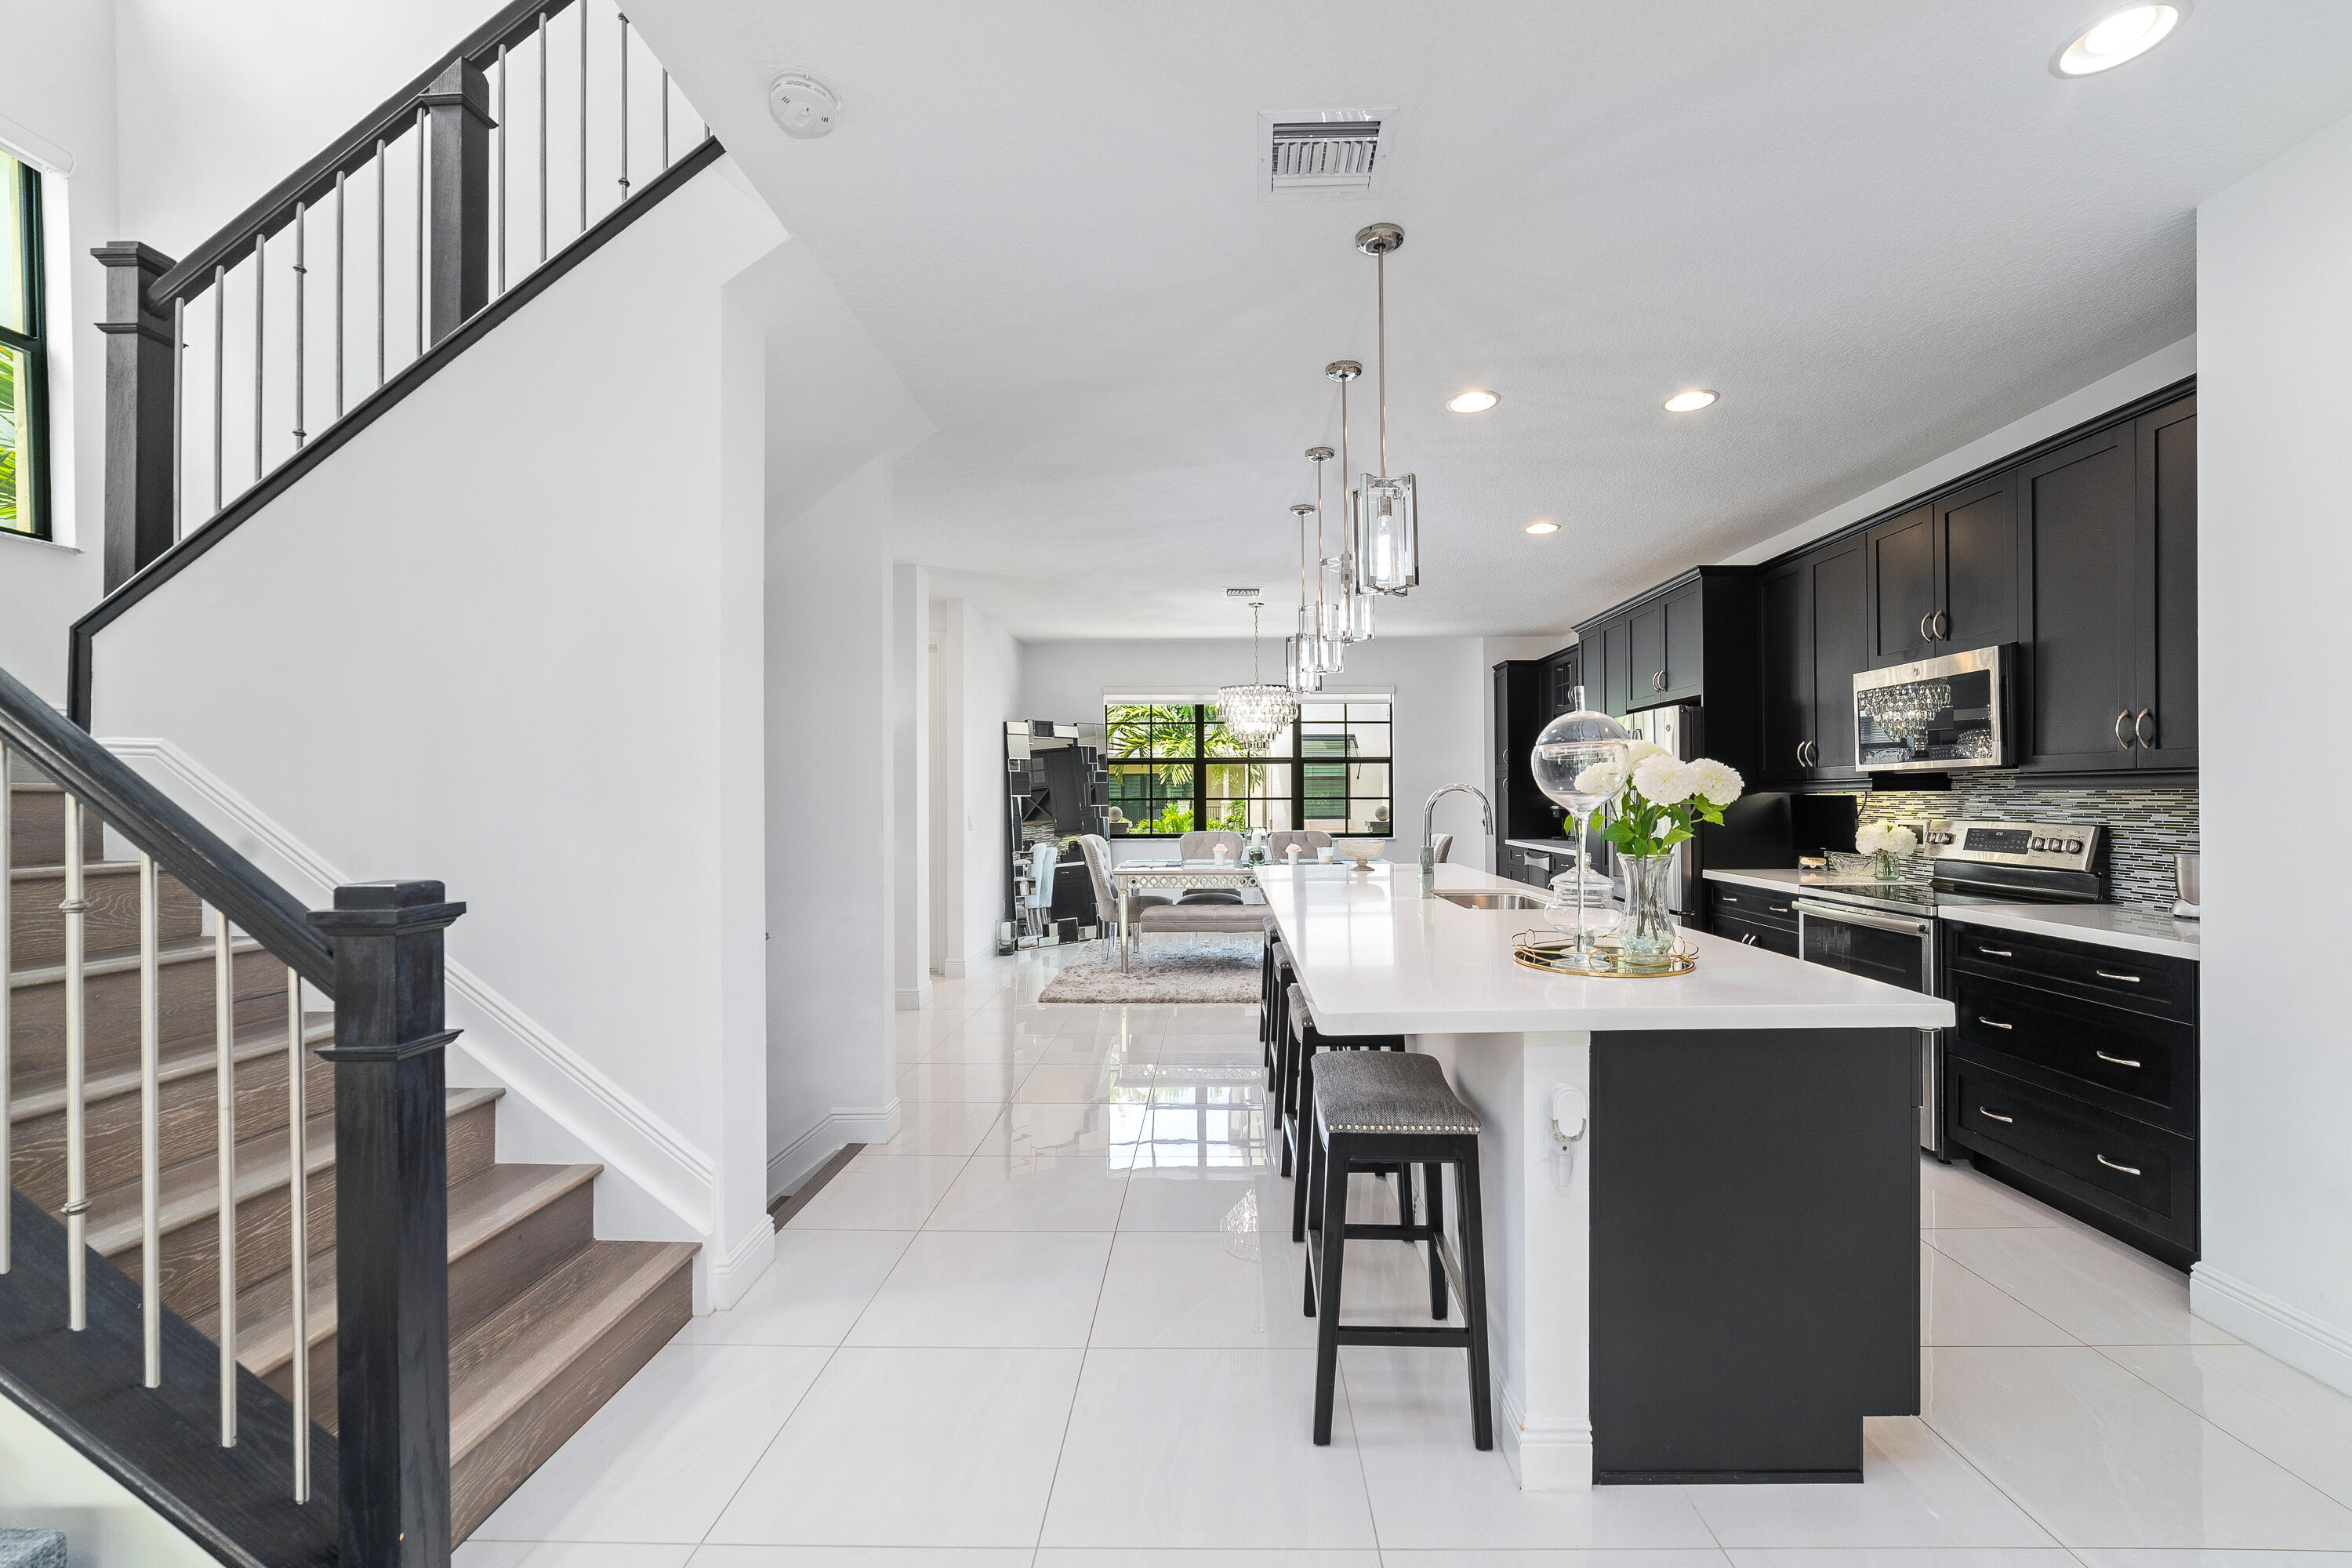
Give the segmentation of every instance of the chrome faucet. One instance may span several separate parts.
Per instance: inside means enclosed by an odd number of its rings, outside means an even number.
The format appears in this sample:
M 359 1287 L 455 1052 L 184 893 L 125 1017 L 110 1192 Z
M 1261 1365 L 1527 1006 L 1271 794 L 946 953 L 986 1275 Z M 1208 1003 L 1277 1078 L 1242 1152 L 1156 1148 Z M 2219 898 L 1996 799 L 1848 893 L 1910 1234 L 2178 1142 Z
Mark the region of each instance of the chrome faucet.
M 1494 820 L 1490 802 L 1481 790 L 1468 784 L 1455 783 L 1444 785 L 1430 795 L 1424 805 L 1423 833 L 1420 853 L 1420 895 L 1426 900 L 1434 896 L 1434 853 L 1433 814 L 1435 806 L 1444 796 L 1455 792 L 1467 792 L 1480 802 L 1484 831 L 1491 837 L 1494 830 Z

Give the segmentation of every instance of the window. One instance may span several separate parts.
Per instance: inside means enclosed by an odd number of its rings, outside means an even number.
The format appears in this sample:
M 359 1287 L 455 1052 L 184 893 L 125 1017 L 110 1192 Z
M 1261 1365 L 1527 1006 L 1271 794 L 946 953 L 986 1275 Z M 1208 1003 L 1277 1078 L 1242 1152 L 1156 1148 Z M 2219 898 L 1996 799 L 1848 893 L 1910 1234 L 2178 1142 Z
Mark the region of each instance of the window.
M 1118 816 L 1112 827 L 1129 836 L 1171 836 L 1201 827 L 1237 830 L 1306 828 L 1346 836 L 1388 836 L 1391 831 L 1391 714 L 1389 701 L 1342 700 L 1303 702 L 1298 721 L 1255 752 L 1224 730 L 1214 704 L 1112 703 L 1106 708 L 1110 800 Z
M 0 529 L 44 539 L 50 537 L 47 506 L 45 376 L 42 310 L 39 174 L 16 159 L 0 151 Z

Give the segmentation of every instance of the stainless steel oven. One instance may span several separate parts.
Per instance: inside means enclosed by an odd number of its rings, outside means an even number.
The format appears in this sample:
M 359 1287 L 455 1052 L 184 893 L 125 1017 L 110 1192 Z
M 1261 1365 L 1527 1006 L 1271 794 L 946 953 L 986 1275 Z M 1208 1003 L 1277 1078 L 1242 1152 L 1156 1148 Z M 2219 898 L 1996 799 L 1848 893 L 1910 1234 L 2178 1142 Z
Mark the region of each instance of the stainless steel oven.
M 1942 772 L 2014 765 L 2011 719 L 2009 645 L 2000 645 L 1886 668 L 1860 672 L 1853 677 L 1856 756 L 1860 767 L 1872 773 L 1914 771 Z
M 1916 916 L 1862 909 L 1799 896 L 1792 900 L 1798 915 L 1800 954 L 1803 960 L 1930 995 L 1937 994 L 1937 928 L 1932 909 Z M 1940 1154 L 1939 1081 L 1941 1069 L 1940 1031 L 1921 1031 L 1919 1131 L 1922 1147 Z

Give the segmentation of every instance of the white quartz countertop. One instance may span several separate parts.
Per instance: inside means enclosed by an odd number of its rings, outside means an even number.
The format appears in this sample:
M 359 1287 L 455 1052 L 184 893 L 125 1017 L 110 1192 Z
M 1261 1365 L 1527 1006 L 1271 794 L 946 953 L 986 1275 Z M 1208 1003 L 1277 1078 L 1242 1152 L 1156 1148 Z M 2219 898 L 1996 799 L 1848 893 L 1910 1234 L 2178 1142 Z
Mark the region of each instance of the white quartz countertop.
M 2114 904 L 2076 905 L 2024 903 L 1950 905 L 1937 909 L 1938 917 L 1960 924 L 2017 931 L 2159 955 L 2199 960 L 2200 931 L 2198 921 L 2175 920 L 2163 911 Z M 1819 880 L 1801 884 L 1796 868 L 1706 870 L 1706 879 L 1783 892 L 1811 885 L 1834 893 L 1837 885 Z M 1857 881 L 1858 890 L 1871 885 Z
M 1516 933 L 1544 925 L 1538 910 L 1481 910 L 1420 897 L 1414 868 L 1377 866 L 1368 871 L 1320 865 L 1262 871 L 1259 881 L 1321 1030 L 1333 1034 L 1522 1033 L 1589 1030 L 1948 1027 L 1955 1022 L 1950 1003 L 1708 935 L 1689 932 L 1698 947 L 1698 968 L 1689 975 L 1646 979 L 1587 978 L 1544 973 L 1517 964 L 1512 951 Z M 1437 867 L 1438 889 L 1527 891 L 1524 886 L 1460 866 Z

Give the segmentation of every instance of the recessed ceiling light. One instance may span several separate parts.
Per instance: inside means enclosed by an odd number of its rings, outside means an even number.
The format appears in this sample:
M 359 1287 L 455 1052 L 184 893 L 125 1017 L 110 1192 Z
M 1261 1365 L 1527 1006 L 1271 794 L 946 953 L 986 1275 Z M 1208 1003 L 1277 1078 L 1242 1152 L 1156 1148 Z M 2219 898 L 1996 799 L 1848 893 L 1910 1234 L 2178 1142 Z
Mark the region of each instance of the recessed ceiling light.
M 1531 535 L 1547 535 L 1559 531 L 1559 525 L 1556 522 L 1549 521 L 1538 521 L 1526 525 L 1524 531 Z
M 1496 406 L 1499 401 L 1499 395 L 1490 390 L 1477 389 L 1462 393 L 1451 399 L 1447 405 L 1454 412 L 1466 414 L 1484 412 Z
M 1663 405 L 1666 411 L 1677 413 L 1692 412 L 1707 407 L 1717 401 L 1718 395 L 1712 390 L 1696 389 L 1679 393 L 1666 399 Z
M 2069 43 L 2053 61 L 2053 71 L 2063 77 L 2079 77 L 2106 70 L 2144 54 L 2164 39 L 2179 21 L 2183 6 L 2177 5 L 2143 3 L 2113 12 Z

